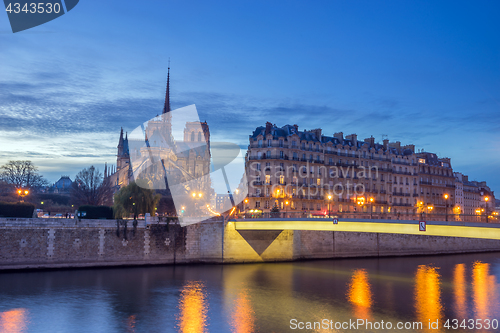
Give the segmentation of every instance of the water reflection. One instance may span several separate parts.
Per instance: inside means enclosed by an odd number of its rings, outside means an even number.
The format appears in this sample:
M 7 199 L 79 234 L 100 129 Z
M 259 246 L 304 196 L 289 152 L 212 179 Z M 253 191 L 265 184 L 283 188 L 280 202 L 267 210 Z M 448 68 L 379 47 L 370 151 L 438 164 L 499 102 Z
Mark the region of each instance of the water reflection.
M 415 290 L 414 292 L 416 316 L 418 320 L 423 323 L 423 327 L 424 329 L 428 328 L 428 323 L 437 321 L 442 322 L 443 314 L 443 308 L 441 302 L 440 275 L 437 270 L 438 268 L 425 265 L 419 265 L 415 277 Z
M 181 291 L 181 295 L 179 303 L 180 315 L 178 319 L 179 332 L 186 333 L 197 333 L 206 332 L 207 306 L 206 298 L 203 290 L 205 286 L 199 282 L 188 282 Z
M 354 314 L 356 318 L 366 319 L 370 319 L 371 317 L 372 294 L 366 270 L 362 269 L 358 269 L 354 271 L 354 272 L 348 287 L 348 299 L 350 303 L 354 305 Z
M 0 313 L 0 332 L 5 333 L 16 333 L 25 331 L 27 324 L 27 319 L 28 311 L 25 309 L 15 309 L 7 311 Z
M 489 274 L 489 263 L 476 262 L 473 264 L 472 279 L 474 311 L 476 318 L 491 318 L 490 310 L 497 305 L 496 284 L 495 276 Z
M 254 321 L 255 321 L 253 309 L 248 295 L 248 290 L 242 290 L 234 301 L 234 305 L 231 319 L 232 333 L 249 333 L 254 331 Z
M 135 331 L 136 320 L 136 316 L 134 315 L 132 315 L 128 317 L 127 322 L 127 332 L 128 332 L 132 333 L 137 331 Z
M 455 307 L 454 305 L 457 320 L 458 319 L 466 319 L 466 287 L 467 289 L 466 280 L 466 267 L 463 263 L 461 264 L 456 264 L 453 273 L 453 291 L 455 303 Z

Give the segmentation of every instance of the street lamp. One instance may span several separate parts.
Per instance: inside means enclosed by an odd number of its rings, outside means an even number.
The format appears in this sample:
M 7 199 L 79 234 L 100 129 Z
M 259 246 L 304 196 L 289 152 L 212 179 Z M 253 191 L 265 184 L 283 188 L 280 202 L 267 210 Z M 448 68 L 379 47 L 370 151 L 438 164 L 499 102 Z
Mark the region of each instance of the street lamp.
M 443 195 L 445 196 L 444 197 L 446 205 L 445 211 L 446 221 L 448 221 L 448 203 L 449 195 L 447 193 Z
M 372 197 L 369 198 L 370 204 L 370 219 L 372 219 L 373 211 L 373 203 L 375 199 Z
M 287 215 L 287 206 L 289 205 L 289 201 L 287 199 L 285 202 L 285 219 Z
M 360 197 L 358 198 L 357 199 L 357 205 L 361 207 L 365 204 L 365 199 L 364 197 Z
M 327 196 L 328 200 L 328 214 L 329 218 L 331 217 L 330 202 L 332 198 L 332 195 L 329 195 Z
M 24 202 L 24 197 L 28 195 L 29 194 L 29 190 L 25 189 L 26 190 L 20 189 L 18 189 L 17 192 L 20 197 L 20 202 Z
M 487 196 L 484 197 L 485 203 L 486 219 L 486 223 L 490 222 L 489 221 L 489 216 L 488 205 L 489 197 Z
M 430 215 L 430 211 L 431 213 L 434 208 L 432 205 L 431 205 L 427 206 L 428 215 L 429 213 Z

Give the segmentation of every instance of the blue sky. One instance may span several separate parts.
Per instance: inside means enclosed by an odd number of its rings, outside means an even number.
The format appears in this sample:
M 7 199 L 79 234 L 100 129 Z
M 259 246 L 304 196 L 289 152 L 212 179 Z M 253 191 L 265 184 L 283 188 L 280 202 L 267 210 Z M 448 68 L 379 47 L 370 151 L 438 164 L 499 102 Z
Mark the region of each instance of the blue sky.
M 103 168 L 104 162 L 114 163 L 120 126 L 129 131 L 161 112 L 169 56 L 171 60 L 172 104 L 175 108 L 195 103 L 201 118 L 209 123 L 213 139 L 247 145 L 252 130 L 268 121 L 281 126 L 296 123 L 302 129 L 322 128 L 327 135 L 342 131 L 346 134 L 357 133 L 362 139 L 371 135 L 381 142 L 382 136 L 451 158 L 454 170 L 469 174 L 471 179 L 485 180 L 495 189 L 500 190 L 500 40 L 500 2 L 424 1 L 243 1 L 94 1 L 82 0 L 72 11 L 49 23 L 15 34 L 11 32 L 6 13 L 0 15 L 0 163 L 13 159 L 31 159 L 51 182 L 64 174 L 73 177 L 79 170 L 92 164 Z

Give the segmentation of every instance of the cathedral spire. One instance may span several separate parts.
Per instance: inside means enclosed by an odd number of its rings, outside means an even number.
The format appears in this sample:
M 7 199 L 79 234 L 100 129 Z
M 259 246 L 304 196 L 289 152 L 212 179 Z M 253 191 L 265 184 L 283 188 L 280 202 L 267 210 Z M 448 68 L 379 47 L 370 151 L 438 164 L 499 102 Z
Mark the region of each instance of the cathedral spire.
M 121 128 L 119 143 L 118 147 L 119 145 L 119 147 L 122 146 L 123 146 L 123 140 L 124 142 L 123 133 L 123 128 Z
M 163 111 L 162 113 L 164 114 L 171 111 L 170 102 L 170 96 L 169 88 L 170 84 L 169 81 L 170 63 L 170 58 L 169 60 L 168 70 L 167 79 L 167 83 L 165 101 Z

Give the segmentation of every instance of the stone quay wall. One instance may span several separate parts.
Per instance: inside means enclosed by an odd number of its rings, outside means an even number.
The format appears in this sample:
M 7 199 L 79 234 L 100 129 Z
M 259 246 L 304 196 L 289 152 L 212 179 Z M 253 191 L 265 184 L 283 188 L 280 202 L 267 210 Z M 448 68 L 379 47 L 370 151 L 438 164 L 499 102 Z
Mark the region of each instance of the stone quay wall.
M 500 251 L 500 241 L 450 237 L 326 231 L 237 231 L 231 221 L 222 229 L 222 221 L 209 221 L 182 227 L 176 224 L 167 225 L 154 223 L 146 226 L 141 220 L 135 229 L 129 220 L 126 228 L 113 220 L 35 219 L 18 219 L 0 218 L 0 270 L 12 269 L 62 268 L 200 263 L 222 263 L 267 262 L 315 259 L 440 254 Z

